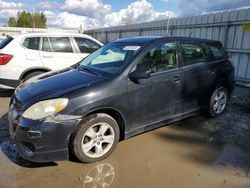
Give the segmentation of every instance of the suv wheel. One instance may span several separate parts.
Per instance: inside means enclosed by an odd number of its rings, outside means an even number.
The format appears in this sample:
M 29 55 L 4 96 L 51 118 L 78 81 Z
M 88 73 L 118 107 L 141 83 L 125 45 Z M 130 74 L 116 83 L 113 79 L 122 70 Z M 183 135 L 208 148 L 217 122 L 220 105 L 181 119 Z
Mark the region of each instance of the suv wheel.
M 113 151 L 118 143 L 120 134 L 118 125 L 116 121 L 110 116 L 102 113 L 97 113 L 99 114 L 94 114 L 87 117 L 81 122 L 77 126 L 72 135 L 71 146 L 72 151 L 79 160 L 83 162 L 93 162 L 101 160 L 109 156 Z
M 221 87 L 217 89 L 216 89 L 213 93 L 210 99 L 209 114 L 213 117 L 221 115 L 225 110 L 228 102 L 229 97 L 228 92 L 225 87 Z

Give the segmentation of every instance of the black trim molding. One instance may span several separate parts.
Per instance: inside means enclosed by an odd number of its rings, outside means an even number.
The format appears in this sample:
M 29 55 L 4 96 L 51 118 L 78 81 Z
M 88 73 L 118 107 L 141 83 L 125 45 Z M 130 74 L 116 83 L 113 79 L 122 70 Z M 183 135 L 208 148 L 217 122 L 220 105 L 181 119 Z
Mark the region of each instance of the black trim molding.
M 7 86 L 16 88 L 20 83 L 19 80 L 15 80 L 7 79 L 0 78 L 0 84 L 5 85 Z

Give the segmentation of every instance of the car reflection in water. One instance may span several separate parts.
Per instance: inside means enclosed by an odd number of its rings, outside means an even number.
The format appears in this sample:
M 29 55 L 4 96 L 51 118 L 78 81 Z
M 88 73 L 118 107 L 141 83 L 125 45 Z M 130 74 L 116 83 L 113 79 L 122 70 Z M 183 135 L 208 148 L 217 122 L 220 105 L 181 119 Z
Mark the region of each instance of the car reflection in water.
M 88 171 L 86 176 L 82 178 L 83 177 L 79 178 L 83 181 L 83 187 L 86 188 L 106 188 L 111 187 L 112 183 L 113 184 L 115 177 L 115 170 L 113 166 L 111 164 L 107 163 L 102 163 L 94 166 Z

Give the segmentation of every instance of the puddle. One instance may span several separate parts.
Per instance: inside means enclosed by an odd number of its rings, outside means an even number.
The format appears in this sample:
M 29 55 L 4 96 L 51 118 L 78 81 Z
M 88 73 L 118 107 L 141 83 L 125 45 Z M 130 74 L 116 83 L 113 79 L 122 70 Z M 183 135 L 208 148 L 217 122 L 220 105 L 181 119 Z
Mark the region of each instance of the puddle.
M 85 176 L 83 174 L 79 179 L 81 182 L 82 180 L 83 186 L 85 188 L 106 188 L 111 187 L 114 181 L 115 177 L 115 170 L 113 166 L 111 164 L 107 163 L 102 163 L 94 166 L 89 170 Z

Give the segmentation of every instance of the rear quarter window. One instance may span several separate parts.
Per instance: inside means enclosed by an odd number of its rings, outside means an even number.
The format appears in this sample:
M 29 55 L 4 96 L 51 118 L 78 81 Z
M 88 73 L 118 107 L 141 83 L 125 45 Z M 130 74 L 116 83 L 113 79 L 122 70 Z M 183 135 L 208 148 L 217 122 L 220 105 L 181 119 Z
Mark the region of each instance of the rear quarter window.
M 7 37 L 3 39 L 0 43 L 0 49 L 2 49 L 10 43 L 13 39 L 11 36 L 7 36 Z
M 228 56 L 226 52 L 221 44 L 222 43 L 207 43 L 207 46 L 211 53 L 214 59 L 220 59 L 227 58 Z

